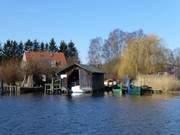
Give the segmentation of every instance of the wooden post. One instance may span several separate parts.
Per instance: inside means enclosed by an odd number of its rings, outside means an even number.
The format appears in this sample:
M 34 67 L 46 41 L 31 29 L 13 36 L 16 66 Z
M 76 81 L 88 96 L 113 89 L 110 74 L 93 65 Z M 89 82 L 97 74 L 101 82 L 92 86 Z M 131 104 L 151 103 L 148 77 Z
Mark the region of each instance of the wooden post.
M 46 83 L 44 89 L 44 94 L 46 94 Z
M 52 76 L 51 88 L 51 92 L 53 93 L 54 89 L 54 78 Z
M 12 87 L 11 82 L 9 88 L 10 94 L 12 91 Z
M 3 93 L 3 89 L 4 91 L 3 86 L 3 80 L 1 80 L 1 82 L 0 83 L 1 83 L 0 87 L 1 91 L 0 90 L 1 94 L 0 92 L 1 96 Z

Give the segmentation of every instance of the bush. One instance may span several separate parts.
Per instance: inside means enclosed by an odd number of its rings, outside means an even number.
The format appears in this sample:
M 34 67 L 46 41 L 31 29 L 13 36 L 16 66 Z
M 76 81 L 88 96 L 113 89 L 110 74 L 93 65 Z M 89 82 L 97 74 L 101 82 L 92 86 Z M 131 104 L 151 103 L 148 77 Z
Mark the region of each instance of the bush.
M 2 79 L 7 83 L 15 84 L 16 81 L 21 81 L 22 79 L 22 72 L 20 66 L 20 62 L 17 60 L 11 59 L 13 60 L 9 60 L 2 63 L 0 67 L 0 75 L 1 79 Z

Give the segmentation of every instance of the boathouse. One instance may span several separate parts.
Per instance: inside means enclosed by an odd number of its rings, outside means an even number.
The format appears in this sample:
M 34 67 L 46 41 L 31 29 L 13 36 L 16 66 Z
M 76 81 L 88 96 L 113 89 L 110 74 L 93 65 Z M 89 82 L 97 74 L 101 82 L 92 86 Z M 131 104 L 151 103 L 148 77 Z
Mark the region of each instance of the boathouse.
M 87 65 L 79 64 L 74 64 L 65 68 L 59 72 L 57 74 L 60 79 L 61 77 L 61 82 L 62 87 L 64 87 L 71 90 L 71 88 L 75 86 L 79 86 L 80 89 L 84 92 L 92 91 L 103 90 L 104 86 L 104 73 L 99 69 L 95 67 Z

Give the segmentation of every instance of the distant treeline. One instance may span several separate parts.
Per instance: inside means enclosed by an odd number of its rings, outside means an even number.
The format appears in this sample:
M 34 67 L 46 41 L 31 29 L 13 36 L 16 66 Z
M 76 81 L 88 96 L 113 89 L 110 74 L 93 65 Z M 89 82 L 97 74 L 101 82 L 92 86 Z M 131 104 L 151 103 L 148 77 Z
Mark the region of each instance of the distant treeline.
M 0 46 L 0 62 L 12 59 L 17 59 L 21 60 L 24 52 L 27 51 L 45 51 L 56 52 L 60 52 L 64 53 L 66 58 L 69 64 L 70 63 L 74 62 L 78 62 L 80 61 L 78 55 L 78 51 L 74 43 L 71 41 L 67 43 L 65 41 L 61 41 L 59 46 L 58 46 L 53 38 L 49 41 L 51 42 L 40 42 L 37 40 L 31 40 L 29 39 L 25 42 L 21 42 L 23 41 L 18 42 L 14 40 L 8 40 L 2 44 Z

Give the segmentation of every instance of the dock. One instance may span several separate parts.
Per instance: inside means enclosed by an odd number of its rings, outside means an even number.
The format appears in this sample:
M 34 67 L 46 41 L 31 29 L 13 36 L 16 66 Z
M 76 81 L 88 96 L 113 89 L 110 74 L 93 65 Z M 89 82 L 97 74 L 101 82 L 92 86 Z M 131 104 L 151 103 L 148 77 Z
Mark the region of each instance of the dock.
M 1 95 L 5 94 L 12 95 L 19 95 L 20 93 L 20 87 L 19 87 L 15 85 L 3 85 L 5 86 L 1 87 L 0 92 Z
M 71 92 L 68 88 L 62 87 L 61 84 L 57 84 L 47 83 L 49 84 L 45 84 L 44 93 L 45 94 L 67 94 Z

